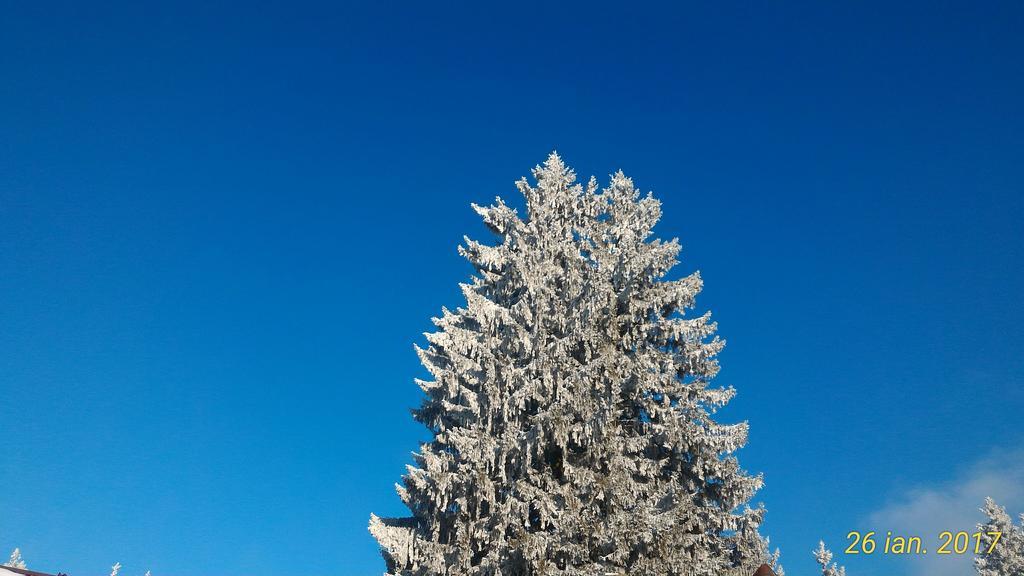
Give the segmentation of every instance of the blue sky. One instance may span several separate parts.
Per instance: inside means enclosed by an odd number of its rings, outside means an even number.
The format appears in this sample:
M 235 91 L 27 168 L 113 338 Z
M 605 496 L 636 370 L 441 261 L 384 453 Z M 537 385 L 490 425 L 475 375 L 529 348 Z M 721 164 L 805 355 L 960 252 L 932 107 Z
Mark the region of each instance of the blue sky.
M 602 5 L 594 3 L 285 3 L 7 2 L 0 23 L 0 390 L 0 547 L 21 547 L 31 568 L 87 576 L 120 560 L 126 574 L 323 574 L 378 575 L 384 568 L 365 526 L 370 512 L 397 516 L 403 510 L 392 488 L 424 432 L 407 415 L 420 396 L 411 379 L 424 375 L 411 349 L 440 307 L 460 304 L 458 285 L 471 271 L 454 250 L 464 234 L 488 238 L 468 203 L 517 197 L 512 183 L 555 148 L 584 177 L 622 170 L 663 200 L 665 216 L 656 231 L 685 245 L 679 274 L 700 269 L 707 285 L 697 308 L 712 310 L 727 341 L 719 381 L 740 391 L 721 419 L 751 421 L 751 440 L 739 457 L 746 468 L 765 474 L 766 532 L 780 548 L 790 575 L 812 574 L 810 550 L 822 536 L 840 553 L 848 530 L 887 530 L 881 523 L 939 533 L 937 510 L 959 507 L 956 522 L 967 522 L 981 492 L 995 492 L 1024 512 L 1024 434 L 1018 422 L 1024 407 L 1024 230 L 1023 6 L 1019 3 L 789 3 Z M 917 574 L 923 564 L 837 554 L 854 575 Z

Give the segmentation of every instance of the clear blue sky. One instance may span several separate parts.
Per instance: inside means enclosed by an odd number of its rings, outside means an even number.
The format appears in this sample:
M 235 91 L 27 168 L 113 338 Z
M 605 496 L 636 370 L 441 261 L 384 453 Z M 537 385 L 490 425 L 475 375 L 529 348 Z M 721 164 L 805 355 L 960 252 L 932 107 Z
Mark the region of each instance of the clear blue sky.
M 512 183 L 555 148 L 584 177 L 622 170 L 664 200 L 659 235 L 680 237 L 685 249 L 678 274 L 700 269 L 707 284 L 698 309 L 712 309 L 728 342 L 719 381 L 740 391 L 721 419 L 751 421 L 752 434 L 740 462 L 766 476 L 767 532 L 793 576 L 812 573 L 809 550 L 824 536 L 840 552 L 847 532 L 910 488 L 949 481 L 984 454 L 1024 444 L 1024 305 L 1024 73 L 1024 5 L 1018 2 L 639 4 L 551 3 L 288 3 L 4 2 L 0 25 L 0 389 L 0 548 L 21 547 L 31 567 L 88 576 L 119 560 L 128 574 L 182 575 L 379 574 L 384 568 L 366 528 L 369 514 L 398 515 L 403 510 L 392 488 L 424 432 L 407 415 L 420 398 L 412 378 L 424 375 L 411 349 L 440 307 L 460 304 L 458 285 L 471 271 L 454 250 L 464 233 L 488 239 L 468 203 L 517 197 Z M 884 558 L 850 562 L 860 575 L 888 575 Z

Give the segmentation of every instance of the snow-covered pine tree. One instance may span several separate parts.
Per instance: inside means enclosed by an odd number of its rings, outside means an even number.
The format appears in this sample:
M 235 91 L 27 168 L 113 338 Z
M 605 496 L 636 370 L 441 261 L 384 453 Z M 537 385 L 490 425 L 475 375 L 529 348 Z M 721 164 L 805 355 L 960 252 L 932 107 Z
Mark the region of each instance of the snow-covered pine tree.
M 1020 525 L 1015 525 L 1007 512 L 990 498 L 986 498 L 984 506 L 982 510 L 989 519 L 986 523 L 978 525 L 978 530 L 982 535 L 982 548 L 987 551 L 995 538 L 987 533 L 1000 531 L 1001 535 L 991 553 L 978 555 L 974 561 L 979 576 L 1024 576 L 1024 513 L 1020 517 Z
M 830 550 L 828 550 L 823 541 L 819 541 L 819 547 L 812 552 L 821 569 L 822 576 L 845 576 L 845 568 L 832 561 L 833 555 Z
M 493 246 L 466 239 L 460 250 L 478 272 L 462 289 L 467 305 L 433 320 L 439 331 L 426 335 L 430 346 L 416 351 L 433 380 L 417 382 L 427 395 L 414 417 L 433 432 L 433 440 L 422 445 L 397 491 L 412 513 L 408 518 L 382 519 L 371 514 L 370 529 L 381 545 L 389 574 L 413 576 L 513 576 L 626 574 L 644 576 L 751 574 L 769 556 L 758 530 L 764 511 L 746 505 L 763 481 L 744 472 L 731 452 L 746 444 L 747 424 L 717 424 L 711 415 L 733 397 L 734 390 L 707 387 L 719 368 L 715 357 L 723 346 L 708 315 L 686 316 L 703 284 L 698 272 L 674 281 L 665 278 L 681 250 L 677 241 L 648 240 L 660 214 L 660 203 L 650 195 L 641 198 L 632 181 L 619 171 L 602 191 L 592 177 L 585 188 L 575 182 L 575 175 L 555 153 L 533 171 L 535 186 L 522 179 L 516 184 L 526 199 L 525 218 L 498 199 L 492 207 L 473 206 L 501 242 Z
M 12 552 L 8 561 L 3 564 L 3 566 L 12 567 L 14 568 L 25 569 L 26 565 L 23 559 L 19 548 L 16 547 Z

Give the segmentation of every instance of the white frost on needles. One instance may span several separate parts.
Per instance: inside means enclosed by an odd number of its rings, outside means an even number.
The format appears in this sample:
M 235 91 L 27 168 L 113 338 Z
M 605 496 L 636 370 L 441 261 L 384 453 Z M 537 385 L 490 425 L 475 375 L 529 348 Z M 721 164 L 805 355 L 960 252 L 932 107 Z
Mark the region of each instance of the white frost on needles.
M 431 379 L 416 381 L 427 395 L 413 416 L 432 431 L 432 440 L 422 444 L 397 491 L 412 516 L 388 520 L 371 515 L 370 530 L 381 544 L 389 575 L 512 576 L 620 574 L 670 576 L 748 575 L 771 557 L 758 530 L 765 509 L 747 506 L 763 480 L 742 470 L 733 452 L 747 443 L 747 423 L 719 424 L 710 415 L 734 396 L 734 390 L 707 387 L 719 369 L 716 355 L 724 346 L 709 315 L 689 315 L 703 282 L 697 272 L 676 280 L 665 279 L 680 250 L 678 241 L 649 240 L 662 206 L 652 195 L 641 196 L 630 178 L 618 171 L 602 191 L 593 178 L 584 187 L 556 153 L 533 171 L 535 185 L 522 178 L 517 184 L 526 201 L 525 217 L 498 199 L 492 207 L 473 206 L 500 241 L 493 246 L 467 239 L 460 250 L 477 272 L 462 289 L 467 305 L 433 319 L 438 331 L 426 335 L 428 346 L 416 350 Z
M 1020 514 L 1020 524 L 1014 524 L 1010 516 L 1003 507 L 999 506 L 990 498 L 986 498 L 982 510 L 988 518 L 987 522 L 977 525 L 978 531 L 982 534 L 983 544 L 982 549 L 985 553 L 991 548 L 991 553 L 979 554 L 974 561 L 979 576 L 1024 576 L 1024 514 Z M 1001 532 L 998 540 L 989 532 Z M 995 539 L 995 546 L 991 545 Z
M 15 548 L 12 552 L 8 561 L 3 564 L 3 566 L 11 567 L 21 569 L 26 569 L 26 565 L 23 559 L 19 548 Z
M 836 563 L 832 562 L 833 554 L 825 546 L 823 541 L 819 541 L 819 547 L 813 553 L 813 554 L 821 569 L 822 576 L 845 576 L 845 568 L 840 566 Z

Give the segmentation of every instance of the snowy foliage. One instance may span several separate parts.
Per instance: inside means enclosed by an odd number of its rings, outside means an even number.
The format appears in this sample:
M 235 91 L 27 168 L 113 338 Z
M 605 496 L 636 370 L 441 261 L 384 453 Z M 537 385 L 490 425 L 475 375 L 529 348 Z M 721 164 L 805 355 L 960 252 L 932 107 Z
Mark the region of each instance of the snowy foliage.
M 22 558 L 22 556 L 19 548 L 15 548 L 12 552 L 8 561 L 3 564 L 4 566 L 22 569 L 26 569 L 26 565 Z
M 660 202 L 649 195 L 642 198 L 630 179 L 618 171 L 602 191 L 593 178 L 584 188 L 555 153 L 533 171 L 535 185 L 522 178 L 517 184 L 526 201 L 525 217 L 499 199 L 490 207 L 473 206 L 500 241 L 494 246 L 467 239 L 459 251 L 477 269 L 472 281 L 461 286 L 467 304 L 433 319 L 438 331 L 427 335 L 428 347 L 416 350 L 431 379 L 417 382 L 427 396 L 413 416 L 432 431 L 433 439 L 422 445 L 397 491 L 412 513 L 408 518 L 384 519 L 371 515 L 370 530 L 381 545 L 389 574 L 412 576 L 514 576 L 623 574 L 661 576 L 750 574 L 763 562 L 772 562 L 758 528 L 765 510 L 747 505 L 763 481 L 744 472 L 732 453 L 747 442 L 747 424 L 718 424 L 711 415 L 733 397 L 735 390 L 707 387 L 718 370 L 716 355 L 724 346 L 709 315 L 686 315 L 703 283 L 697 272 L 674 281 L 665 278 L 680 252 L 679 242 L 648 239 L 661 213 Z
M 780 562 L 781 552 L 777 547 L 774 552 L 768 557 L 767 563 L 772 569 L 776 576 L 786 576 L 784 568 Z M 770 543 L 767 537 L 765 539 L 765 547 L 768 548 Z
M 978 529 L 983 535 L 983 550 L 989 550 L 993 539 L 987 532 L 1001 532 L 1001 536 L 990 554 L 981 554 L 975 558 L 975 566 L 980 576 L 1024 576 L 1024 513 L 1020 517 L 1020 524 L 1016 526 L 1003 507 L 999 506 L 990 498 L 986 498 L 984 506 L 981 510 L 989 517 L 986 523 L 978 525 Z
M 825 546 L 823 541 L 819 541 L 819 547 L 812 553 L 821 568 L 822 576 L 845 576 L 845 569 L 832 561 L 833 555 Z

